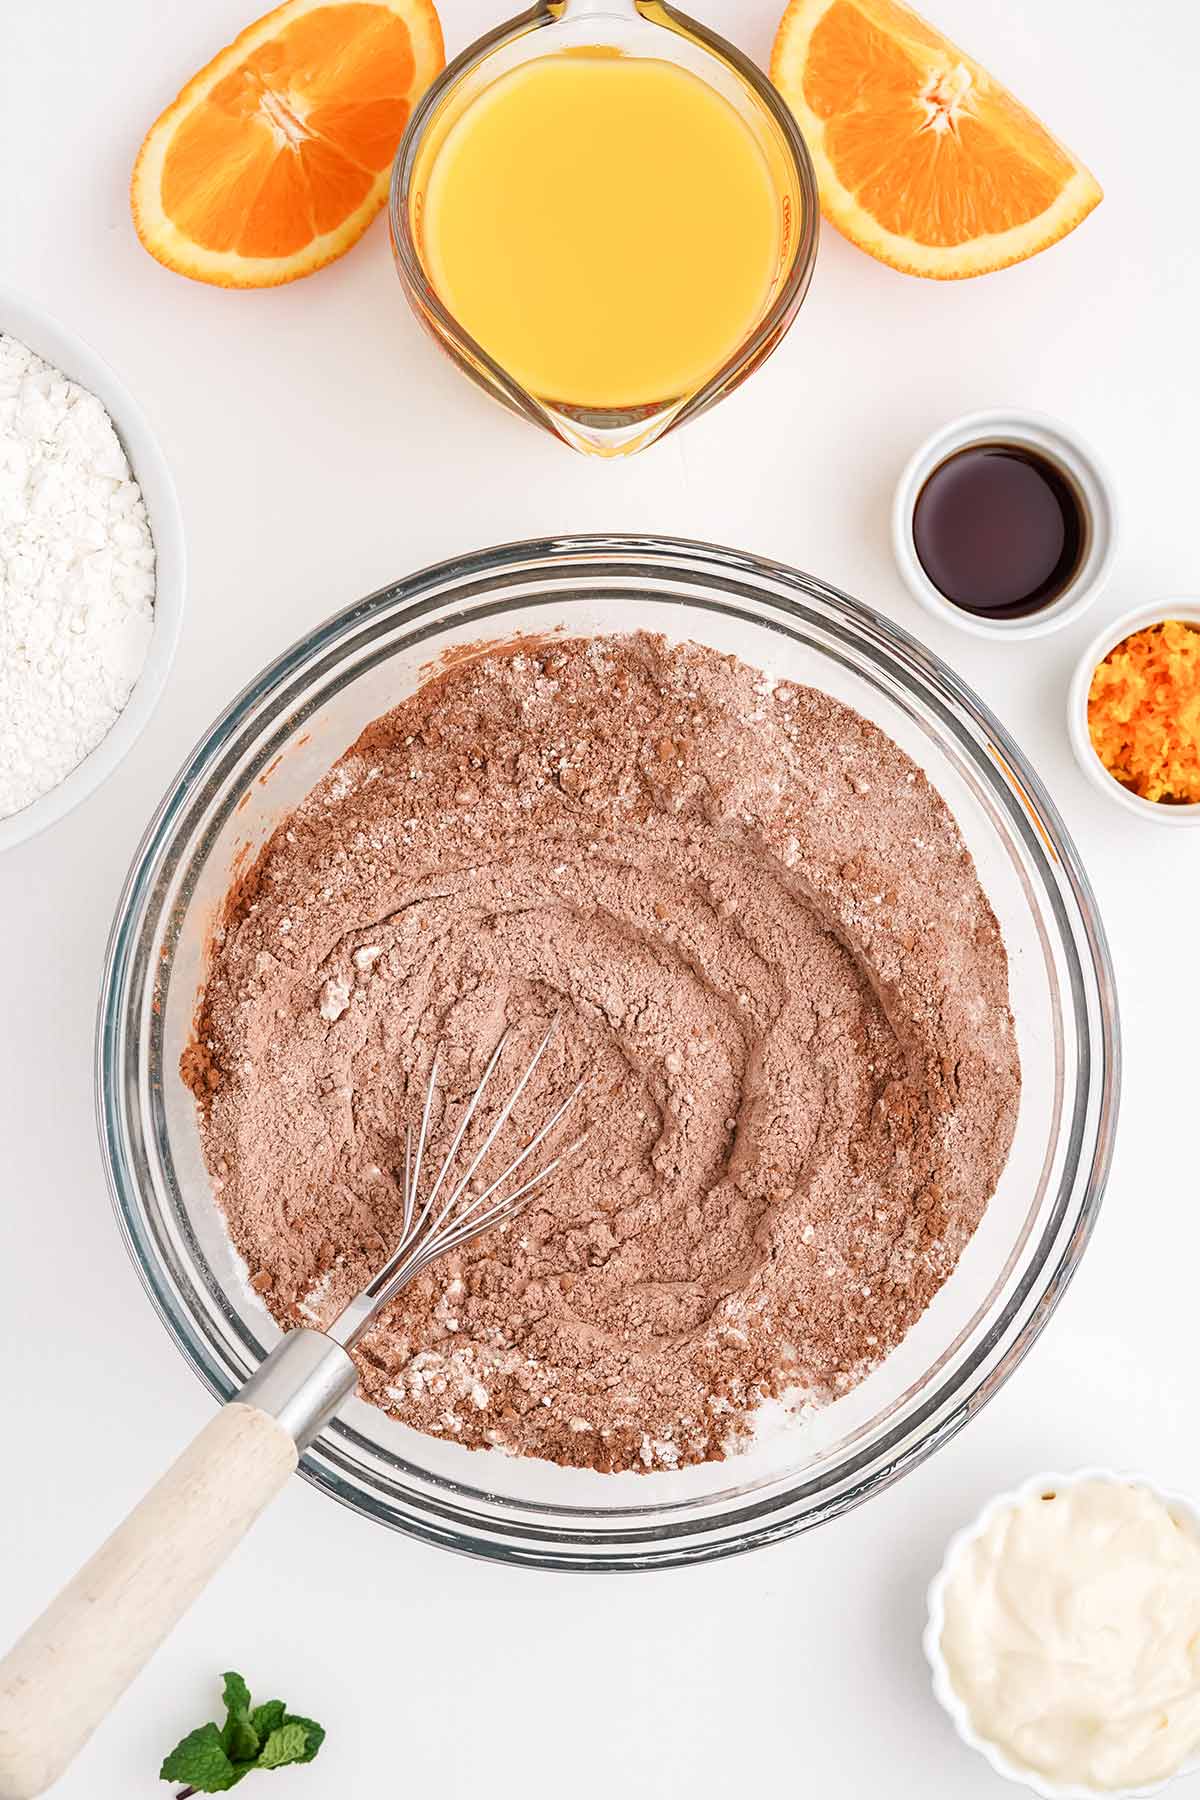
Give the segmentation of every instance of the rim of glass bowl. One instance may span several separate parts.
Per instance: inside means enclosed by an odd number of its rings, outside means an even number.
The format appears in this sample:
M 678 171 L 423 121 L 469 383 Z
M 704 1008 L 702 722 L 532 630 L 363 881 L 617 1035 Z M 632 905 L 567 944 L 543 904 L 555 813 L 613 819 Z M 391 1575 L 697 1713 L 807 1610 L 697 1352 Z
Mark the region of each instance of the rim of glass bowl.
M 409 198 L 423 133 L 442 99 L 469 69 L 511 41 L 559 21 L 550 0 L 537 0 L 536 4 L 475 40 L 454 58 L 425 93 L 408 122 L 392 167 L 388 204 L 389 230 L 394 257 L 410 300 L 435 325 L 441 341 L 460 360 L 462 371 L 523 417 L 577 448 L 553 412 L 517 383 L 459 323 L 428 280 L 411 231 Z M 793 161 L 802 201 L 792 265 L 776 299 L 753 332 L 699 390 L 685 400 L 645 442 L 652 443 L 716 403 L 761 365 L 781 341 L 808 292 L 817 253 L 820 221 L 819 191 L 811 154 L 789 107 L 766 75 L 734 45 L 674 7 L 657 0 L 652 10 L 667 16 L 649 21 L 696 41 L 729 64 L 750 87 L 779 130 Z M 637 0 L 638 11 L 644 13 L 644 0 Z
M 434 639 L 448 624 L 474 624 L 543 600 L 633 594 L 754 623 L 818 646 L 873 682 L 928 730 L 927 712 L 1002 813 L 1037 870 L 1068 972 L 1064 998 L 1078 1038 L 1079 1080 L 1069 1119 L 1062 1176 L 1029 1266 L 968 1355 L 873 1441 L 810 1480 L 785 1473 L 755 1487 L 658 1505 L 603 1509 L 522 1502 L 433 1475 L 379 1448 L 339 1421 L 304 1456 L 300 1472 L 349 1507 L 419 1539 L 503 1562 L 552 1569 L 638 1569 L 703 1561 L 780 1539 L 836 1516 L 888 1485 L 949 1439 L 992 1397 L 1034 1342 L 1078 1265 L 1098 1213 L 1112 1153 L 1120 1084 L 1119 1024 L 1111 959 L 1090 886 L 1055 806 L 1007 732 L 956 675 L 908 633 L 820 580 L 750 554 L 685 540 L 596 535 L 529 540 L 458 557 L 411 575 L 330 618 L 276 659 L 234 699 L 188 757 L 148 825 L 118 904 L 107 952 L 97 1023 L 97 1117 L 107 1178 L 121 1230 L 144 1286 L 179 1348 L 214 1396 L 227 1401 L 266 1352 L 217 1293 L 225 1321 L 241 1342 L 240 1367 L 193 1298 L 198 1289 L 158 1222 L 159 1196 L 138 1173 L 148 1063 L 146 984 L 157 975 L 160 939 L 180 910 L 171 890 L 186 847 L 225 777 L 257 746 L 237 792 L 323 702 L 373 661 Z M 373 1457 L 369 1487 L 352 1463 L 356 1447 Z

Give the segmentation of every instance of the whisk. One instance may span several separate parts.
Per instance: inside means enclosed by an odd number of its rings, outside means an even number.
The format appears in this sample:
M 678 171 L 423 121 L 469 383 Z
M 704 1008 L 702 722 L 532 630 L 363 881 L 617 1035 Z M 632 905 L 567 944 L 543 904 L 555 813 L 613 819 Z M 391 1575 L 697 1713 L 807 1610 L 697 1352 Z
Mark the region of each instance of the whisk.
M 50 1787 L 294 1470 L 301 1452 L 320 1434 L 355 1387 L 356 1369 L 349 1353 L 381 1310 L 438 1258 L 511 1221 L 584 1141 L 582 1136 L 558 1150 L 549 1142 L 585 1089 L 587 1076 L 577 1082 L 499 1174 L 491 1175 L 488 1158 L 550 1045 L 558 1024 L 556 1016 L 476 1147 L 465 1151 L 468 1134 L 513 1036 L 511 1027 L 501 1036 L 462 1112 L 445 1155 L 421 1197 L 442 1058 L 433 1058 L 419 1118 L 405 1126 L 401 1230 L 395 1249 L 369 1283 L 325 1330 L 292 1330 L 0 1663 L 0 1800 L 32 1800 Z
M 508 1222 L 528 1203 L 533 1194 L 584 1141 L 579 1137 L 510 1193 L 501 1193 L 550 1137 L 584 1091 L 587 1077 L 582 1077 L 515 1158 L 476 1195 L 471 1185 L 550 1045 L 559 1021 L 555 1015 L 533 1056 L 461 1176 L 450 1179 L 461 1146 L 513 1032 L 511 1027 L 502 1034 L 464 1111 L 441 1167 L 418 1214 L 418 1196 L 430 1121 L 439 1075 L 439 1055 L 433 1058 L 414 1148 L 414 1126 L 408 1122 L 405 1137 L 404 1210 L 400 1239 L 390 1258 L 359 1296 L 346 1307 L 325 1334 L 348 1350 L 355 1344 L 380 1310 L 432 1262 L 494 1227 Z M 449 1185 L 449 1196 L 438 1206 L 443 1188 Z

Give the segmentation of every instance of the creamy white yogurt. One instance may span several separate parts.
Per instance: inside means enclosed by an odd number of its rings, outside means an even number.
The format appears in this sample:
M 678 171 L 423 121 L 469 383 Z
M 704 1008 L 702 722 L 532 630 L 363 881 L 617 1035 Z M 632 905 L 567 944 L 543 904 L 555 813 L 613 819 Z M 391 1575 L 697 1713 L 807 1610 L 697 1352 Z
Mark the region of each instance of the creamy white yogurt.
M 1137 1786 L 1170 1777 L 1200 1746 L 1200 1536 L 1144 1487 L 1090 1478 L 1023 1498 L 994 1516 L 984 1532 L 965 1545 L 948 1572 L 940 1646 L 951 1683 L 967 1710 L 974 1730 L 1014 1761 L 1056 1782 L 1110 1790 Z

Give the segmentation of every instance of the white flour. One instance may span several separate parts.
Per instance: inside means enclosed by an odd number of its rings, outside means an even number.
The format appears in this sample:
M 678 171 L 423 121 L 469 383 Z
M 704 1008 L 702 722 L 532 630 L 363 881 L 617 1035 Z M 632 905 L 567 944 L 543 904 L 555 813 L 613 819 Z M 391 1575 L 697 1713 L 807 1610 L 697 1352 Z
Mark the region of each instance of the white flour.
M 153 628 L 154 548 L 144 506 L 111 420 L 99 401 L 10 336 L 0 335 L 0 819 L 14 813 L 56 786 L 103 738 L 123 709 L 148 653 Z

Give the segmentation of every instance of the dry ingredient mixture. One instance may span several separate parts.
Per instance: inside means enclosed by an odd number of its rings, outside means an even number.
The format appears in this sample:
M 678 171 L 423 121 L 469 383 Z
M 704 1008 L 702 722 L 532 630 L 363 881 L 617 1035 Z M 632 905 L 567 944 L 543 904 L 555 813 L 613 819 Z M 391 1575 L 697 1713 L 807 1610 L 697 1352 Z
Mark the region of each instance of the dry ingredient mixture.
M 1168 620 L 1133 633 L 1116 646 L 1095 669 L 1088 695 L 1088 723 L 1092 744 L 1105 766 L 1117 780 L 1145 799 L 1168 804 L 1200 803 L 1200 629 L 1183 621 Z
M 580 1072 L 590 1069 L 586 1145 L 516 1221 L 432 1268 L 388 1309 L 359 1350 L 362 1393 L 413 1428 L 458 1441 L 605 1471 L 663 1469 L 720 1457 L 745 1442 L 764 1397 L 820 1402 L 846 1392 L 899 1342 L 954 1267 L 995 1186 L 1014 1130 L 1020 1075 L 1001 935 L 950 813 L 912 762 L 878 728 L 822 693 L 772 678 L 709 649 L 639 636 L 533 641 L 456 663 L 369 729 L 278 831 L 229 898 L 183 1072 L 200 1099 L 204 1149 L 231 1232 L 256 1288 L 281 1323 L 328 1322 L 369 1277 L 399 1234 L 404 1123 L 418 1108 L 435 1046 L 442 1043 L 447 1101 L 436 1120 L 435 1160 L 506 1021 L 517 1022 L 514 1071 L 557 1009 L 563 1023 L 517 1117 L 539 1124 Z
M 59 784 L 99 743 L 122 712 L 145 662 L 153 632 L 154 552 L 146 511 L 111 420 L 100 401 L 10 336 L 0 334 L 0 819 L 17 812 Z

